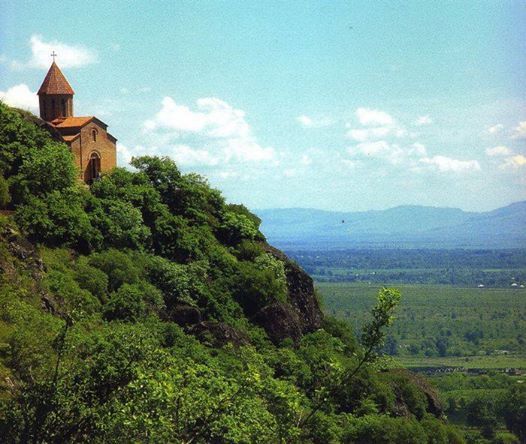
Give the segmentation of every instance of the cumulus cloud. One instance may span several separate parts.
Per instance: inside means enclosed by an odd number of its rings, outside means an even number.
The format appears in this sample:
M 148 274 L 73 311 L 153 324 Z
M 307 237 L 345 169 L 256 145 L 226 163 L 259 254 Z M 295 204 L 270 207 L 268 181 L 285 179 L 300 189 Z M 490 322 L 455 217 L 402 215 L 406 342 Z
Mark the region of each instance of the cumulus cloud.
M 521 121 L 515 129 L 512 137 L 516 139 L 526 139 L 526 121 Z
M 403 138 L 410 135 L 404 127 L 397 123 L 395 119 L 390 115 L 382 111 L 365 108 L 358 108 L 355 113 L 361 127 L 356 128 L 354 124 L 350 122 L 345 126 L 350 129 L 346 132 L 346 137 L 357 142 L 363 143 L 388 138 Z
M 361 107 L 356 110 L 356 116 L 361 124 L 365 126 L 380 126 L 393 125 L 395 122 L 392 116 L 385 112 L 384 111 Z
M 119 142 L 117 142 L 117 156 L 118 164 L 122 166 L 128 165 L 131 160 L 132 156 L 133 158 L 132 150 L 126 146 Z
M 394 131 L 394 129 L 389 127 L 373 127 L 371 128 L 358 128 L 350 129 L 347 133 L 347 137 L 353 140 L 360 142 L 365 142 L 367 141 L 385 137 Z
M 478 161 L 474 160 L 461 160 L 452 158 L 445 156 L 437 155 L 432 157 L 424 157 L 419 160 L 421 164 L 427 165 L 436 169 L 441 172 L 449 172 L 460 173 L 474 171 L 478 171 L 481 169 Z
M 496 146 L 492 148 L 487 148 L 485 151 L 487 155 L 491 157 L 500 156 L 504 156 L 509 155 L 512 153 L 511 149 L 505 146 Z
M 405 144 L 391 143 L 385 140 L 379 140 L 371 142 L 364 142 L 348 148 L 348 153 L 353 157 L 366 157 L 378 159 L 385 161 L 393 165 L 397 165 L 404 164 L 413 165 L 416 159 L 423 155 L 426 155 L 427 149 L 422 143 Z
M 296 120 L 302 127 L 307 128 L 319 128 L 329 126 L 334 122 L 330 118 L 326 117 L 316 118 L 310 117 L 306 115 L 301 115 L 296 118 Z
M 415 126 L 423 126 L 432 124 L 433 121 L 429 115 L 425 115 L 423 116 L 419 116 L 414 123 Z
M 57 63 L 63 68 L 76 68 L 98 62 L 97 52 L 82 45 L 74 45 L 68 44 L 55 40 L 45 41 L 43 37 L 35 34 L 31 36 L 29 42 L 31 49 L 31 58 L 25 62 L 15 60 L 11 62 L 11 67 L 15 69 L 19 69 L 28 67 L 33 68 L 39 68 L 48 69 L 51 63 L 51 54 L 54 50 L 57 55 Z
M 501 132 L 504 128 L 505 127 L 501 124 L 496 124 L 487 128 L 487 132 L 490 134 L 496 134 Z
M 520 154 L 516 154 L 518 155 L 508 157 L 501 165 L 500 168 L 503 169 L 516 169 L 521 168 L 526 166 L 526 156 Z
M 30 111 L 37 114 L 39 106 L 38 99 L 36 92 L 32 92 L 26 84 L 18 84 L 6 90 L 8 91 L 0 91 L 0 100 L 9 105 L 15 107 Z
M 166 97 L 162 100 L 161 109 L 153 117 L 145 121 L 143 125 L 143 133 L 159 143 L 167 145 L 163 150 L 182 164 L 192 166 L 214 166 L 220 163 L 259 162 L 277 161 L 275 150 L 271 147 L 265 147 L 260 145 L 254 135 L 250 126 L 246 120 L 244 112 L 217 98 L 202 98 L 198 100 L 194 108 L 178 103 L 171 97 Z M 173 140 L 178 140 L 184 143 L 173 144 Z
M 212 155 L 208 150 L 202 149 L 196 149 L 186 145 L 175 145 L 172 152 L 174 160 L 180 164 L 184 166 L 200 166 L 198 165 L 214 166 L 218 164 L 220 160 Z
M 307 166 L 311 165 L 313 161 L 311 157 L 308 155 L 302 155 L 300 162 L 302 165 Z

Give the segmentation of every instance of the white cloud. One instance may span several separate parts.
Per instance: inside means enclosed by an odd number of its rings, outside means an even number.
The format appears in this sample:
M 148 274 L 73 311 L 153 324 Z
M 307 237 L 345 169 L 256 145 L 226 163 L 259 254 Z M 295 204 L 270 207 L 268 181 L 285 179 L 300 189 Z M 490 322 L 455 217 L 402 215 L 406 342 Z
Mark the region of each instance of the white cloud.
M 197 100 L 195 109 L 176 103 L 172 97 L 165 97 L 162 101 L 161 110 L 151 118 L 145 121 L 143 125 L 143 133 L 153 138 L 153 142 L 161 142 L 168 147 L 162 148 L 166 153 L 182 163 L 195 166 L 199 165 L 211 166 L 221 163 L 276 161 L 276 151 L 271 147 L 264 147 L 259 144 L 253 134 L 250 126 L 246 120 L 244 111 L 237 109 L 217 98 L 202 98 Z M 184 144 L 172 145 L 174 139 L 182 140 Z
M 317 118 L 313 118 L 306 115 L 301 115 L 296 118 L 296 120 L 302 127 L 307 128 L 319 128 L 329 126 L 334 122 L 329 118 L 325 117 Z
M 308 155 L 302 155 L 300 162 L 302 165 L 306 166 L 311 165 L 313 161 L 311 157 Z
M 496 134 L 501 132 L 504 128 L 505 127 L 501 124 L 496 124 L 492 126 L 487 128 L 487 132 L 490 134 Z
M 388 135 L 394 131 L 394 129 L 389 127 L 375 127 L 371 128 L 365 128 L 353 129 L 349 130 L 346 136 L 349 138 L 359 142 L 364 142 L 377 139 L 382 138 Z
M 485 151 L 487 155 L 492 157 L 497 156 L 506 156 L 511 154 L 512 153 L 511 149 L 505 146 L 496 146 L 492 148 L 487 148 Z
M 441 172 L 452 172 L 459 173 L 473 171 L 478 171 L 481 169 L 478 161 L 474 160 L 461 160 L 439 155 L 431 157 L 425 157 L 418 160 L 423 164 L 428 165 L 436 169 Z
M 360 108 L 355 112 L 361 124 L 366 127 L 356 128 L 352 128 L 346 133 L 346 137 L 360 143 L 348 148 L 348 153 L 354 157 L 358 156 L 371 157 L 383 160 L 393 165 L 406 164 L 410 166 L 414 165 L 417 158 L 426 155 L 426 147 L 422 144 L 417 142 L 413 143 L 409 143 L 403 139 L 414 138 L 414 134 L 408 132 L 404 127 L 397 123 L 393 117 L 382 111 Z M 370 126 L 373 122 L 378 124 L 383 123 L 383 126 Z M 396 144 L 392 140 L 397 140 Z M 350 122 L 347 127 L 351 126 Z
M 32 92 L 26 84 L 21 84 L 13 86 L 6 91 L 0 91 L 0 100 L 11 106 L 37 113 L 39 108 L 38 98 L 36 92 Z
M 380 126 L 393 125 L 395 122 L 393 118 L 387 113 L 383 111 L 366 108 L 362 107 L 357 109 L 355 113 L 360 123 L 365 126 Z
M 383 153 L 385 153 L 389 151 L 391 147 L 388 142 L 383 140 L 379 140 L 381 141 L 359 143 L 354 147 L 349 148 L 348 150 L 351 155 L 362 154 L 366 156 L 372 156 L 376 157 Z
M 433 123 L 433 122 L 430 116 L 429 115 L 425 115 L 423 116 L 419 116 L 414 123 L 415 126 L 420 126 L 429 125 Z
M 172 156 L 176 162 L 184 166 L 195 166 L 200 165 L 213 166 L 219 164 L 219 159 L 215 157 L 208 151 L 204 149 L 195 149 L 186 145 L 177 145 L 173 147 Z
M 14 61 L 10 62 L 13 69 L 19 69 L 27 67 L 34 68 L 41 68 L 48 69 L 52 60 L 50 55 L 54 50 L 57 55 L 57 64 L 63 68 L 76 68 L 98 62 L 97 52 L 82 45 L 72 45 L 54 40 L 48 42 L 44 41 L 42 36 L 38 35 L 32 35 L 29 42 L 32 54 L 30 60 L 26 62 Z
M 414 153 L 420 155 L 425 155 L 427 154 L 427 150 L 425 145 L 422 144 L 417 142 L 418 143 L 413 143 L 412 146 L 411 154 Z
M 119 142 L 117 142 L 117 153 L 118 165 L 123 166 L 124 166 L 128 165 L 131 160 L 133 156 L 131 151 L 128 147 L 124 145 Z
M 520 121 L 518 125 L 514 130 L 514 133 L 512 137 L 516 139 L 525 139 L 526 137 L 526 121 Z
M 519 154 L 518 155 L 512 156 L 507 158 L 500 167 L 502 169 L 517 169 L 526 166 L 526 156 Z

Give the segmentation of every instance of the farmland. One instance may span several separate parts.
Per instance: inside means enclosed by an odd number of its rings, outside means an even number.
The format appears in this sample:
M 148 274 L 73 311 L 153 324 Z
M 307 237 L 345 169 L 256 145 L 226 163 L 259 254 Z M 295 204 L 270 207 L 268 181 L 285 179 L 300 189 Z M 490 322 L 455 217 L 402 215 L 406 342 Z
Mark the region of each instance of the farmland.
M 478 368 L 501 368 L 512 367 L 526 368 L 526 290 L 519 288 L 465 288 L 442 285 L 403 285 L 395 285 L 402 292 L 402 301 L 397 313 L 397 318 L 386 341 L 385 351 L 410 367 L 418 367 L 444 365 L 455 367 Z M 338 318 L 346 319 L 357 332 L 366 320 L 380 285 L 361 283 L 336 283 L 318 282 L 317 287 L 327 313 Z
M 469 442 L 518 442 L 507 434 L 505 426 L 505 406 L 510 396 L 522 387 L 526 368 L 526 291 L 522 288 L 465 288 L 442 285 L 396 285 L 402 294 L 402 300 L 383 351 L 392 357 L 386 361 L 388 366 L 405 367 L 426 374 L 439 391 L 442 405 L 449 421 L 462 428 Z M 379 288 L 378 284 L 318 282 L 317 287 L 326 312 L 331 315 L 348 321 L 358 333 L 367 319 Z M 483 437 L 492 437 L 496 441 L 486 441 Z

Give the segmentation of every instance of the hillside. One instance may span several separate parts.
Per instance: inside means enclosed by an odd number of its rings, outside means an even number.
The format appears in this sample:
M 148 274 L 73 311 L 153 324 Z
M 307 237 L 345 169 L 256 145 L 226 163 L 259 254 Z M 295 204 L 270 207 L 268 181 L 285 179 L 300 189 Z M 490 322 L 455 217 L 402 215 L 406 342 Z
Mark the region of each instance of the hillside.
M 480 213 L 466 212 L 459 209 L 416 206 L 403 206 L 381 211 L 351 212 L 335 212 L 307 209 L 272 209 L 255 211 L 262 221 L 261 229 L 271 242 L 282 248 L 289 249 L 330 249 L 390 247 L 401 248 L 526 248 L 526 202 L 519 202 L 496 210 Z
M 260 220 L 241 205 L 230 204 L 200 176 L 182 174 L 171 159 L 144 156 L 133 160 L 134 172 L 118 168 L 87 187 L 78 181 L 69 150 L 33 123 L 35 118 L 0 104 L 0 206 L 3 210 L 0 219 L 0 434 L 3 443 L 41 442 L 277 443 L 382 442 L 399 443 L 463 443 L 460 433 L 446 422 L 436 391 L 423 379 L 403 369 L 387 369 L 377 353 L 400 297 L 396 290 L 382 289 L 375 308 L 358 341 L 347 324 L 322 316 L 310 276 L 268 244 L 259 229 Z

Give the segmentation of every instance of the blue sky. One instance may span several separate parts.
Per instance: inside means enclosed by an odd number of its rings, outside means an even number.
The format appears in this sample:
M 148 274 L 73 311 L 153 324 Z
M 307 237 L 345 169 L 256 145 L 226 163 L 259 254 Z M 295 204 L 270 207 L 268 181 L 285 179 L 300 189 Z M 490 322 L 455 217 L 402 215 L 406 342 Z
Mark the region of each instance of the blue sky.
M 119 163 L 124 166 L 130 156 L 145 154 L 167 155 L 175 159 L 183 171 L 203 173 L 231 202 L 242 202 L 251 208 L 306 207 L 336 210 L 380 209 L 405 204 L 459 207 L 468 210 L 488 210 L 526 198 L 526 1 L 301 1 L 281 2 L 259 1 L 172 1 L 132 2 L 0 1 L 0 97 L 8 103 L 35 110 L 35 93 L 44 77 L 53 48 L 58 54 L 57 62 L 75 90 L 75 115 L 97 115 L 119 140 Z

